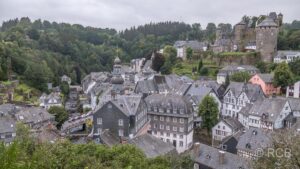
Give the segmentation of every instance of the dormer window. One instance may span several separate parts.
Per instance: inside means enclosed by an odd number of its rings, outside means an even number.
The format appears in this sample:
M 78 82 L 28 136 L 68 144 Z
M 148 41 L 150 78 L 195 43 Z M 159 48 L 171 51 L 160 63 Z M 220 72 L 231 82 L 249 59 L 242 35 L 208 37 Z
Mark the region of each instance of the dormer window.
M 170 113 L 172 111 L 169 109 L 167 109 L 167 113 Z
M 184 114 L 184 109 L 180 109 L 180 114 Z
M 164 110 L 161 108 L 159 108 L 159 112 L 162 113 L 164 113 Z
M 177 109 L 173 109 L 173 114 L 177 114 Z

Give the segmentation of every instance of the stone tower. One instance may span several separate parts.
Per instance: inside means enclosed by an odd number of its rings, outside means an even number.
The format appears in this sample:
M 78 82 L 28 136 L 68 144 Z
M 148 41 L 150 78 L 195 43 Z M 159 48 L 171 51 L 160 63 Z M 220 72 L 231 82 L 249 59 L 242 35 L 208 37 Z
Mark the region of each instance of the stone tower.
M 267 62 L 272 62 L 274 54 L 276 54 L 277 50 L 277 39 L 279 30 L 278 25 L 274 19 L 273 20 L 270 16 L 265 18 L 261 23 L 256 26 L 256 51 L 261 53 L 262 61 Z
M 216 41 L 222 39 L 222 35 L 223 37 L 221 29 L 219 26 L 216 30 Z
M 235 25 L 234 30 L 234 42 L 236 46 L 237 44 L 237 49 L 238 51 L 242 51 L 244 47 L 243 40 L 245 36 L 246 28 L 247 27 L 245 22 L 243 21 L 239 22 L 239 23 Z

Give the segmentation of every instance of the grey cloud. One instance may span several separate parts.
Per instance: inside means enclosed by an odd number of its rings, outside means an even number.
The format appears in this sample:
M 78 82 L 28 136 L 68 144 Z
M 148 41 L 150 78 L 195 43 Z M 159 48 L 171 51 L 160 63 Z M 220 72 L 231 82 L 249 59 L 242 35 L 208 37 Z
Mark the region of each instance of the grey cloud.
M 13 18 L 27 16 L 33 19 L 46 19 L 51 21 L 75 23 L 82 24 L 86 26 L 105 27 L 115 28 L 119 30 L 151 22 L 168 21 L 183 21 L 189 23 L 200 23 L 204 28 L 208 22 L 222 23 L 229 23 L 234 24 L 238 22 L 243 15 L 256 16 L 262 14 L 266 14 L 271 11 L 280 12 L 284 13 L 284 22 L 290 22 L 296 19 L 300 20 L 300 13 L 298 9 L 300 5 L 300 0 L 241 0 L 207 0 L 0 0 L 0 22 Z

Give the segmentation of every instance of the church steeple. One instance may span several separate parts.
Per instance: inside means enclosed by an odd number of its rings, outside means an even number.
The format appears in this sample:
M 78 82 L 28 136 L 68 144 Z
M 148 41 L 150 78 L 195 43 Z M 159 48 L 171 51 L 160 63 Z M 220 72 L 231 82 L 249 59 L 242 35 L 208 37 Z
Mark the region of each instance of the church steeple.
M 114 61 L 113 71 L 112 74 L 113 76 L 111 80 L 111 83 L 113 87 L 113 91 L 116 93 L 120 93 L 123 89 L 123 86 L 124 80 L 121 75 L 121 61 L 119 57 L 117 56 Z

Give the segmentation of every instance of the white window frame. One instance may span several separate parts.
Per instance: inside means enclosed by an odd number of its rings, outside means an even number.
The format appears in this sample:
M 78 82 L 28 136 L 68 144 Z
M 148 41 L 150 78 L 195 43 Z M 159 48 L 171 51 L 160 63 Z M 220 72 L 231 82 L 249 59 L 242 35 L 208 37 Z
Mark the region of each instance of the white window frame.
M 121 126 L 125 125 L 124 124 L 124 123 L 123 119 L 119 119 L 118 121 L 118 125 Z

